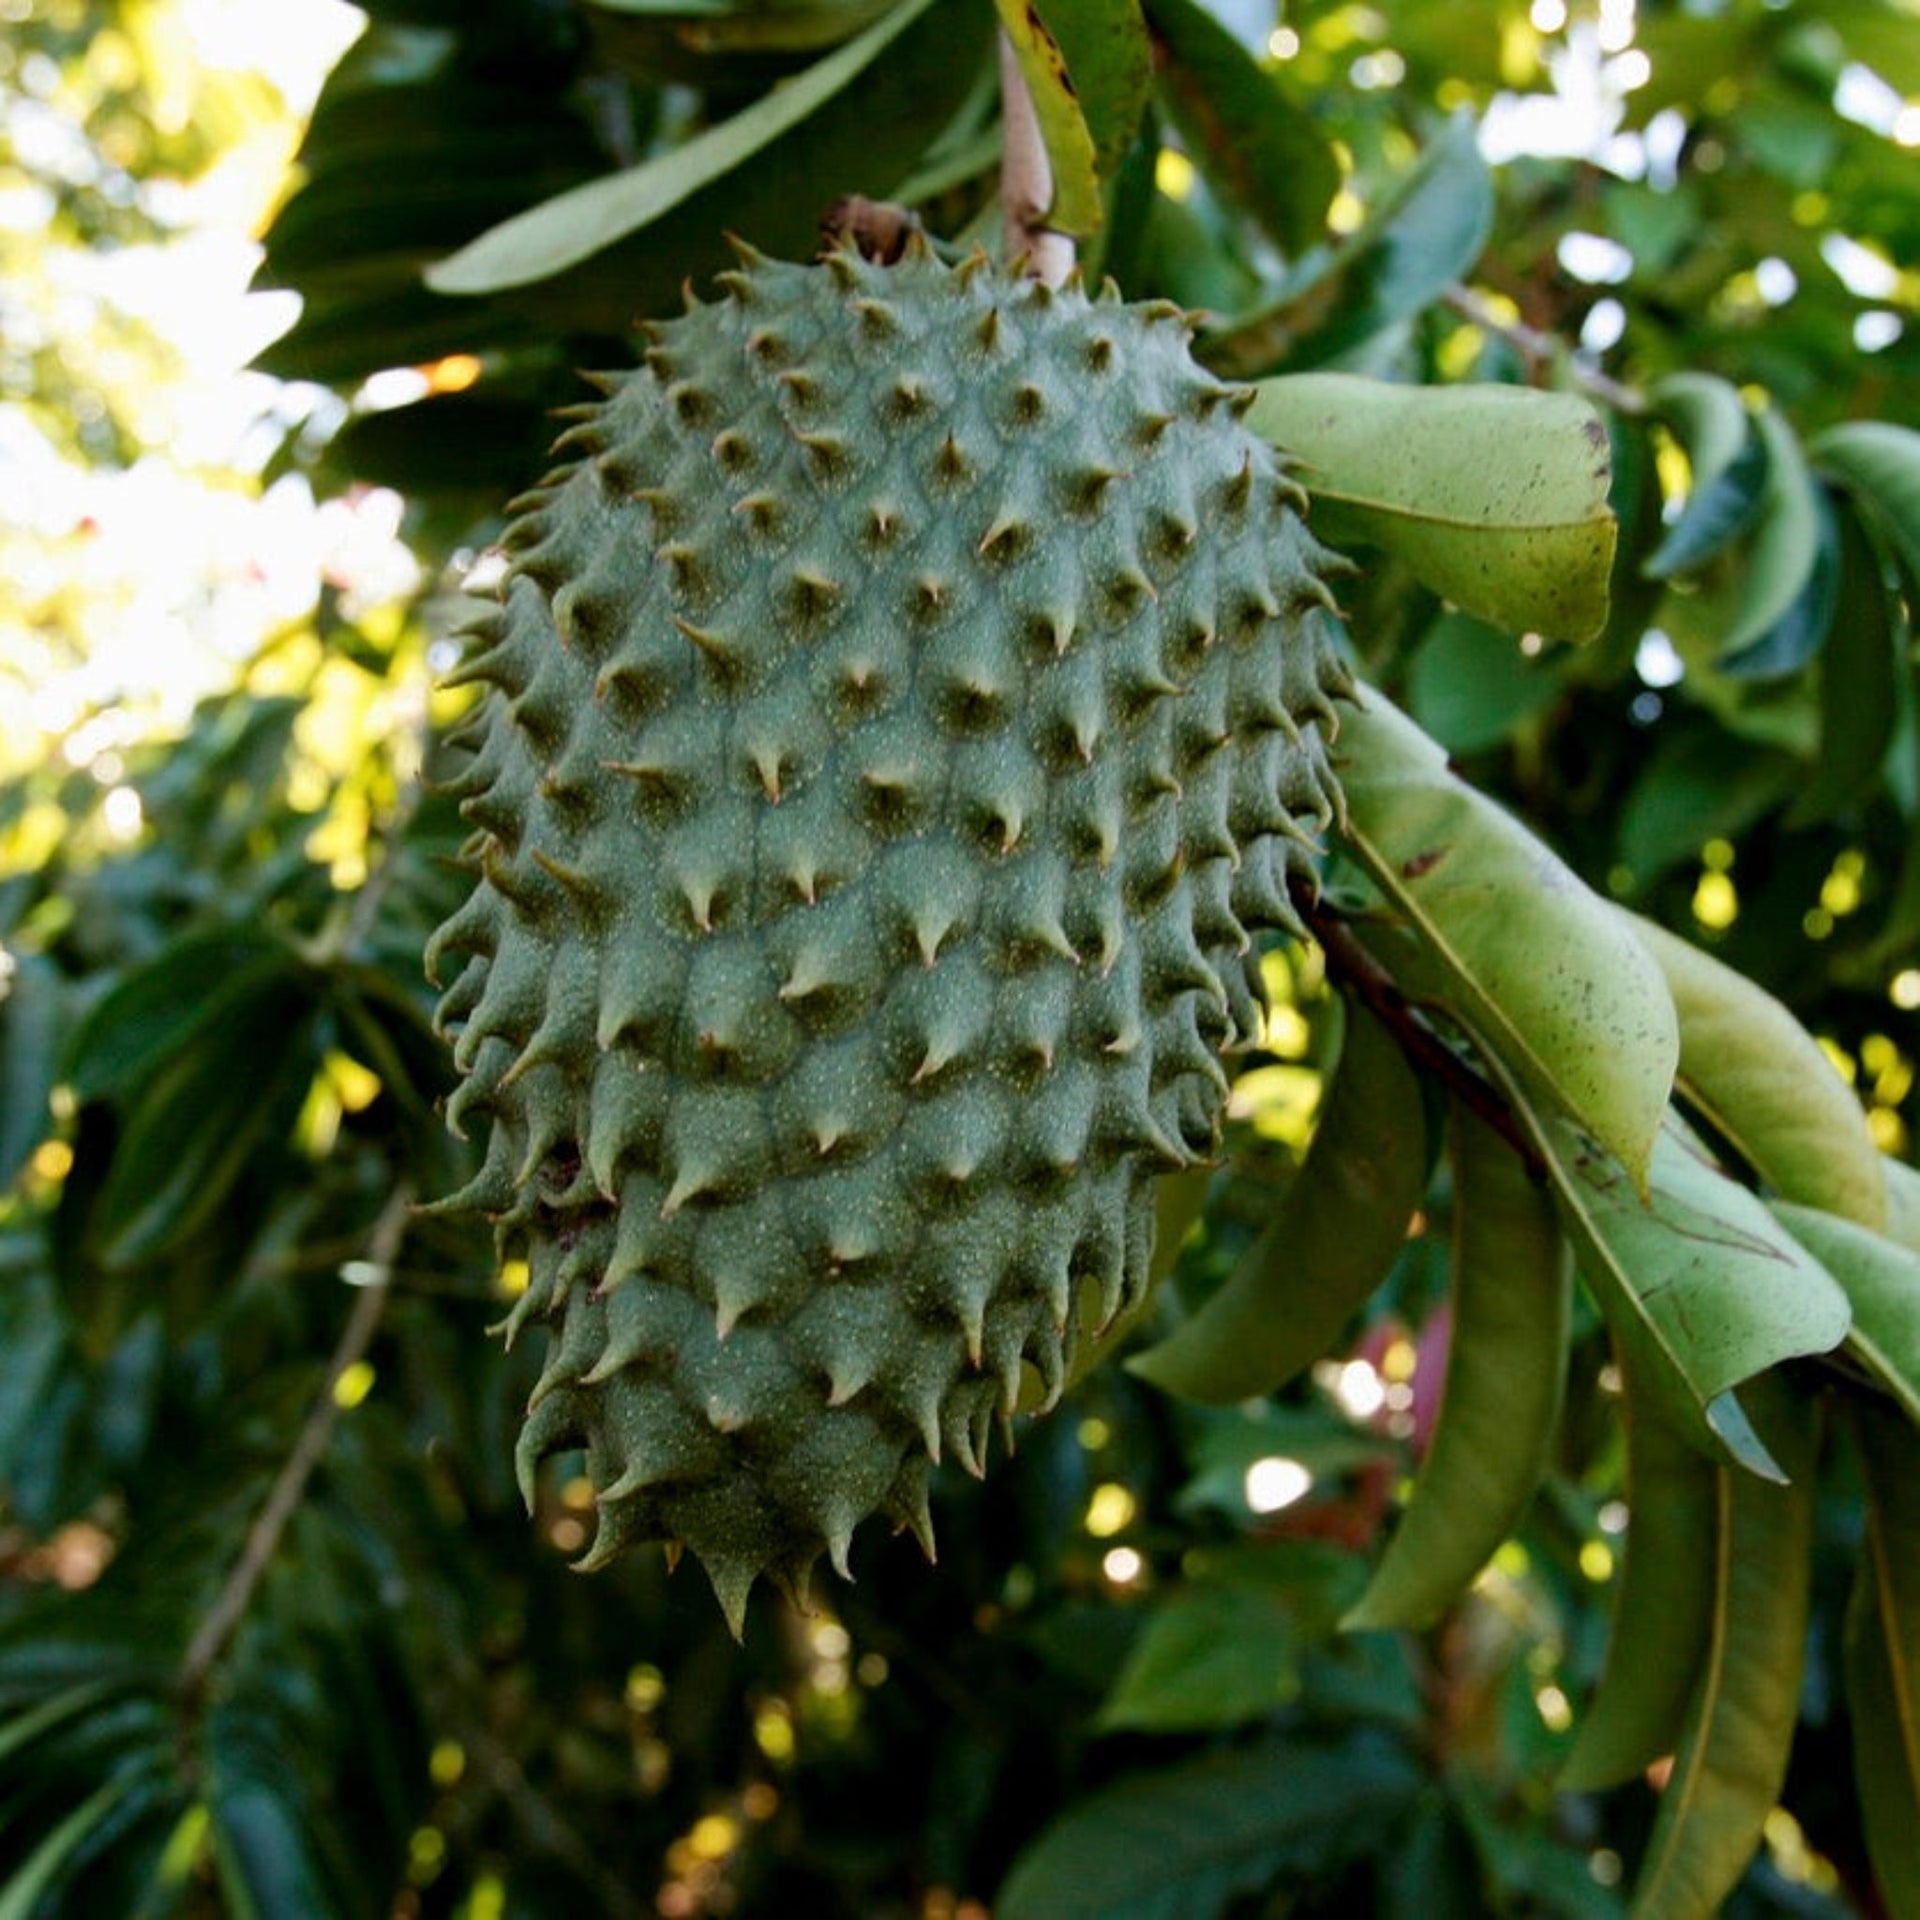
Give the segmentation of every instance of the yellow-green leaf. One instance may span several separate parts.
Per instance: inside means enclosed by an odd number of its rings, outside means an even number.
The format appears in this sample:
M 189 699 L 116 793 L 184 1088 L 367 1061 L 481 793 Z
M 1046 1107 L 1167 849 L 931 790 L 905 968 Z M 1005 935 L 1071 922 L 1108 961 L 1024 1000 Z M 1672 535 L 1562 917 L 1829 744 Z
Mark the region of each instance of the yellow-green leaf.
M 1920 1253 L 1862 1227 L 1814 1208 L 1776 1202 L 1774 1214 L 1840 1284 L 1850 1300 L 1853 1321 L 1846 1347 L 1896 1400 L 1916 1426 L 1920 1426 Z
M 1660 967 L 1680 1020 L 1679 1080 L 1687 1098 L 1769 1187 L 1788 1200 L 1835 1213 L 1876 1231 L 1887 1223 L 1886 1185 L 1880 1158 L 1858 1102 L 1815 1041 L 1780 1002 L 1730 967 L 1650 921 L 1622 913 Z
M 1524 1085 L 1580 1124 L 1643 1180 L 1664 1113 L 1679 1052 L 1678 1024 L 1659 968 L 1614 912 L 1517 819 L 1449 773 L 1444 750 L 1372 689 L 1365 689 L 1360 712 L 1344 716 L 1336 756 L 1346 796 L 1346 842 L 1434 964 L 1446 1004 Z
M 1094 144 L 1060 45 L 1030 0 L 995 0 L 999 18 L 1031 97 L 1053 176 L 1053 197 L 1044 222 L 1053 231 L 1081 237 L 1097 230 L 1103 216 Z
M 1248 424 L 1296 457 L 1328 538 L 1373 543 L 1400 558 L 1432 589 L 1495 624 L 1577 642 L 1594 638 L 1604 627 L 1617 527 L 1609 504 L 1610 446 L 1604 425 L 1588 404 L 1573 396 L 1495 385 L 1420 387 L 1340 373 L 1302 373 L 1262 381 Z

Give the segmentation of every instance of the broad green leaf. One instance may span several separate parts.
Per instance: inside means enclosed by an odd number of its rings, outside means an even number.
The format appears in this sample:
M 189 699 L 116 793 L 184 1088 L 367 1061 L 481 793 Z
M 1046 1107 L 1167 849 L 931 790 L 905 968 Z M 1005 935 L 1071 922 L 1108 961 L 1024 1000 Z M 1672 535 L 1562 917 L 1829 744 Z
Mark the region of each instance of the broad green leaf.
M 1827 429 L 1811 443 L 1810 451 L 1818 468 L 1838 478 L 1885 533 L 1909 575 L 1920 575 L 1920 431 L 1881 421 L 1853 421 Z
M 1194 0 L 1146 0 L 1159 57 L 1157 71 L 1161 96 L 1194 162 L 1212 184 L 1260 224 L 1285 253 L 1298 257 L 1323 237 L 1328 210 L 1340 186 L 1341 167 L 1322 129 L 1216 16 Z
M 665 25 L 680 44 L 706 53 L 809 52 L 840 43 L 874 22 L 892 0 L 761 0 L 760 4 L 737 6 L 725 0 L 589 0 L 601 10 Z
M 1738 388 L 1721 376 L 1689 371 L 1667 376 L 1648 389 L 1649 408 L 1672 429 L 1692 468 L 1692 485 L 1682 509 L 1643 567 L 1648 577 L 1663 579 L 1696 569 L 1717 555 L 1752 526 L 1760 511 L 1768 467 L 1768 449 Z
M 1667 1415 L 1658 1396 L 1643 1386 L 1637 1365 L 1623 1361 L 1620 1408 L 1626 1443 L 1628 1523 L 1624 1565 L 1612 1612 L 1605 1666 L 1595 1696 L 1556 1785 L 1568 1790 L 1589 1791 L 1629 1779 L 1675 1748 L 1710 1633 L 1713 1555 L 1718 1496 L 1717 1468 Z
M 10 965 L 0 972 L 0 1193 L 4 1193 L 53 1128 L 50 1100 L 57 1078 L 67 1020 L 67 1002 L 61 971 L 38 952 L 10 953 Z
M 1130 1370 L 1174 1395 L 1226 1406 L 1274 1390 L 1323 1354 L 1393 1265 L 1424 1186 L 1427 1161 L 1419 1086 L 1399 1047 L 1371 1015 L 1350 1004 L 1342 1051 L 1305 1161 L 1269 1223 L 1203 1308 L 1165 1340 L 1127 1361 Z
M 1778 1219 L 1839 1283 L 1849 1298 L 1853 1320 L 1846 1347 L 1896 1400 L 1911 1421 L 1920 1427 L 1920 1253 L 1855 1223 L 1810 1206 L 1778 1202 L 1773 1208 Z
M 1754 1389 L 1765 1443 L 1789 1475 L 1787 1484 L 1772 1484 L 1725 1466 L 1715 1467 L 1717 1512 L 1710 1588 L 1711 1630 L 1688 1718 L 1637 1879 L 1632 1910 L 1637 1920 L 1712 1920 L 1746 1868 L 1784 1780 L 1797 1719 L 1806 1638 L 1817 1487 L 1817 1407 L 1775 1378 Z
M 1887 1236 L 1904 1247 L 1920 1253 L 1920 1170 L 1890 1156 L 1882 1156 L 1882 1167 L 1887 1189 L 1888 1213 L 1886 1228 Z
M 68 1044 L 63 1073 L 80 1101 L 132 1094 L 139 1084 L 187 1045 L 195 1034 L 220 1022 L 230 1008 L 256 991 L 259 981 L 290 964 L 293 956 L 285 942 L 257 927 L 221 925 L 183 936 L 112 987 L 79 1024 Z
M 1878 787 L 1899 714 L 1900 638 L 1879 557 L 1854 512 L 1836 512 L 1840 555 L 1837 600 L 1823 650 L 1820 689 L 1820 748 L 1812 782 L 1800 792 L 1787 818 L 1792 827 L 1820 823 L 1870 799 Z
M 1646 1171 L 1680 1051 L 1674 1011 L 1657 966 L 1610 909 L 1517 820 L 1448 772 L 1444 751 L 1370 688 L 1358 712 L 1344 715 L 1335 755 L 1347 802 L 1346 842 L 1442 975 L 1447 1004 L 1524 1083 L 1578 1121 L 1641 1179 Z
M 1033 105 L 1052 173 L 1053 196 L 1044 219 L 1049 230 L 1076 236 L 1092 234 L 1102 222 L 1103 210 L 1094 144 L 1061 48 L 1037 6 L 1029 0 L 995 0 L 1002 32 L 1014 53 Z
M 1572 1292 L 1571 1272 L 1549 1195 L 1535 1183 L 1513 1149 L 1474 1116 L 1456 1106 L 1451 1121 L 1454 1186 L 1452 1320 L 1444 1387 L 1433 1437 L 1398 1527 L 1363 1597 L 1341 1623 L 1349 1630 L 1431 1626 L 1451 1607 L 1524 1517 L 1547 1466 L 1566 1376 Z
M 1813 1038 L 1780 1002 L 1731 968 L 1649 920 L 1621 915 L 1658 963 L 1678 1014 L 1680 1031 L 1679 1081 L 1686 1097 L 1765 1183 L 1787 1200 L 1828 1211 L 1877 1230 L 1887 1222 L 1883 1164 L 1858 1101 Z
M 1192 1585 L 1160 1601 L 1143 1626 L 1098 1716 L 1100 1731 L 1187 1732 L 1229 1727 L 1262 1718 L 1291 1701 L 1299 1692 L 1298 1635 L 1287 1612 L 1274 1595 L 1243 1586 Z
M 1361 226 L 1325 255 L 1303 263 L 1299 277 L 1276 302 L 1251 315 L 1226 322 L 1199 342 L 1199 356 L 1222 373 L 1242 377 L 1268 373 L 1285 361 L 1297 366 L 1328 364 L 1419 312 L 1471 269 L 1487 240 L 1493 218 L 1493 180 L 1479 149 L 1475 120 L 1463 113 L 1429 144 L 1416 165 L 1375 207 Z
M 1152 83 L 1152 49 L 1138 0 L 1040 0 L 1039 12 L 1065 56 L 1068 74 L 1093 142 L 1096 172 L 1101 183 L 1113 177 L 1138 133 Z
M 1721 1398 L 1791 1357 L 1829 1352 L 1844 1340 L 1852 1320 L 1846 1294 L 1750 1192 L 1719 1172 L 1674 1130 L 1663 1130 L 1654 1152 L 1649 1192 L 1643 1200 L 1624 1168 L 1577 1127 L 1555 1116 L 1529 1114 L 1578 1262 L 1631 1366 L 1704 1447 L 1712 1434 L 1757 1474 L 1780 1470 L 1743 1432 L 1737 1404 Z
M 1756 417 L 1756 427 L 1768 450 L 1768 470 L 1759 513 L 1746 547 L 1731 624 L 1720 641 L 1719 658 L 1723 664 L 1765 636 L 1785 618 L 1806 589 L 1819 558 L 1821 526 L 1817 488 L 1795 431 L 1779 408 L 1767 406 Z
M 1663 729 L 1644 770 L 1627 791 L 1620 818 L 1617 853 L 1642 891 L 1677 862 L 1696 859 L 1705 843 L 1716 836 L 1737 839 L 1797 786 L 1805 771 L 1790 755 L 1736 738 L 1718 726 L 1702 721 Z
M 545 280 L 644 228 L 718 178 L 744 165 L 851 85 L 934 1 L 905 1 L 850 42 L 740 112 L 657 159 L 567 191 L 502 222 L 426 271 L 426 285 L 438 293 L 476 295 Z
M 1913 1920 L 1920 1915 L 1920 1851 L 1914 1840 L 1920 1821 L 1920 1437 L 1898 1420 L 1865 1405 L 1851 1408 L 1867 1506 L 1866 1534 L 1845 1626 L 1844 1657 L 1856 1790 L 1875 1879 L 1892 1920 Z
M 1590 640 L 1604 628 L 1616 529 L 1609 502 L 1610 452 L 1605 425 L 1587 403 L 1576 396 L 1496 385 L 1419 387 L 1338 373 L 1284 375 L 1261 383 L 1247 424 L 1298 458 L 1322 528 L 1335 543 L 1370 542 L 1397 556 L 1431 589 L 1495 624 L 1569 640 Z
M 1066 1810 L 1016 1861 L 994 1905 L 996 1920 L 1192 1920 L 1223 1913 L 1235 1897 L 1257 1892 L 1285 1872 L 1320 1871 L 1373 1849 L 1384 1827 L 1402 1816 L 1421 1784 L 1418 1770 L 1396 1751 L 1361 1745 L 1327 1748 L 1292 1740 L 1208 1754 L 1157 1770 L 1131 1774 Z

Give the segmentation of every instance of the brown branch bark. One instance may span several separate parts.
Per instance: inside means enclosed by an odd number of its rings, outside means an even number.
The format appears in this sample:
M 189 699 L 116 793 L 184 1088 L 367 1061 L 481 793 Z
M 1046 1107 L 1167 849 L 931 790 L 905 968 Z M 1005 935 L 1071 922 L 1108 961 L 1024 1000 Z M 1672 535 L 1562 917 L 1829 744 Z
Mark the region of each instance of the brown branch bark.
M 293 1448 L 250 1527 L 244 1545 L 218 1596 L 196 1631 L 181 1664 L 177 1687 L 188 1701 L 200 1698 L 214 1666 L 238 1627 L 328 1445 L 340 1410 L 334 1392 L 343 1374 L 364 1357 L 384 1313 L 391 1291 L 392 1266 L 404 1234 L 412 1201 L 412 1190 L 404 1184 L 394 1190 L 368 1238 L 366 1258 L 377 1276 L 359 1291 L 328 1365 L 327 1374 Z

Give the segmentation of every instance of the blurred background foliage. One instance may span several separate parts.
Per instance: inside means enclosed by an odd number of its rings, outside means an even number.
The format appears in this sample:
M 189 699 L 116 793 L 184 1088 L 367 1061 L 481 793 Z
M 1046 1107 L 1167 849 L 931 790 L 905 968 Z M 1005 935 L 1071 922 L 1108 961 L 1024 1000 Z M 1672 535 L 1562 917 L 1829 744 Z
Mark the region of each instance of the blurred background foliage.
M 1287 1394 L 1224 1413 L 1181 1407 L 1110 1367 L 981 1484 L 936 1482 L 940 1566 L 873 1536 L 810 1618 L 760 1603 L 736 1648 L 703 1586 L 647 1551 L 588 1581 L 566 1571 L 590 1531 L 584 1478 L 550 1478 L 529 1525 L 508 1464 L 535 1357 L 486 1336 L 525 1277 L 474 1234 L 407 1209 L 462 1177 L 418 951 L 457 895 L 460 823 L 434 786 L 466 696 L 435 691 L 467 587 L 485 587 L 498 503 L 532 476 L 579 368 L 628 358 L 628 324 L 719 263 L 723 227 L 793 251 L 841 191 L 900 194 L 949 236 L 988 232 L 997 156 L 983 14 L 947 0 L 815 121 L 544 278 L 455 298 L 421 273 L 509 216 L 686 143 L 876 17 L 846 0 L 373 0 L 301 129 L 297 83 L 204 57 L 210 31 L 262 10 L 171 0 L 0 0 L 0 482 L 12 495 L 0 566 L 0 1915 L 969 1915 L 1036 1912 L 1098 1862 L 1138 1914 L 1612 1914 L 1651 1821 L 1651 1786 L 1556 1797 L 1552 1778 L 1599 1667 L 1625 1512 L 1608 1356 L 1588 1314 L 1549 1490 L 1460 1607 L 1430 1635 L 1337 1635 L 1429 1425 L 1446 1343 L 1447 1187 L 1340 1354 Z M 1608 416 L 1623 537 L 1609 631 L 1582 651 L 1484 626 L 1379 558 L 1342 595 L 1366 671 L 1601 888 L 1713 947 L 1789 1002 L 1860 1092 L 1883 1150 L 1912 1158 L 1920 887 L 1911 582 L 1920 565 L 1920 466 L 1902 441 L 1876 467 L 1821 436 L 1845 420 L 1920 421 L 1920 18 L 1898 0 L 1403 0 L 1398 4 L 1149 4 L 1157 64 L 1088 253 L 1127 289 L 1208 309 L 1202 353 L 1245 375 L 1330 365 L 1416 380 L 1504 379 L 1584 390 Z M 1862 1506 L 1838 1447 L 1821 1509 L 1814 1630 L 1793 1771 L 1732 1914 L 1881 1914 L 1849 1782 L 1837 1650 Z M 1173 1281 L 1192 1300 L 1232 1265 L 1300 1161 L 1339 1021 L 1315 954 L 1280 947 L 1268 1040 L 1236 1088 L 1232 1149 Z M 105 266 L 192 272 L 202 223 L 258 225 L 258 285 L 294 294 L 233 418 L 213 422 L 184 330 Z M 345 42 L 340 9 L 306 22 L 316 68 Z M 1236 164 L 1256 132 L 1287 165 Z

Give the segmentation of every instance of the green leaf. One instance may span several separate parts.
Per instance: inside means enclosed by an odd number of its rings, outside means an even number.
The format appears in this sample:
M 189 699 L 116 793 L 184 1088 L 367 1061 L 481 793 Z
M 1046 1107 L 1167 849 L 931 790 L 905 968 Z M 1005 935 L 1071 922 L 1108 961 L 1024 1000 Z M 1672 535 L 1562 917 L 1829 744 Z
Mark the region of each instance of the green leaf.
M 1301 274 L 1276 303 L 1203 336 L 1199 356 L 1224 374 L 1243 377 L 1269 372 L 1286 360 L 1298 366 L 1328 364 L 1422 310 L 1471 269 L 1491 231 L 1494 205 L 1492 178 L 1480 151 L 1475 120 L 1462 113 L 1428 146 L 1413 169 L 1385 195 L 1358 229 L 1325 255 L 1303 263 Z
M 1171 1394 L 1226 1406 L 1274 1390 L 1320 1357 L 1392 1267 L 1425 1184 L 1427 1158 L 1419 1087 L 1398 1045 L 1369 1013 L 1350 1004 L 1342 1050 L 1307 1157 L 1272 1219 L 1204 1306 L 1165 1340 L 1126 1362 L 1130 1370 Z
M 12 953 L 10 969 L 0 974 L 0 1194 L 5 1192 L 52 1129 L 50 1099 L 56 1082 L 67 1023 L 67 1002 L 62 971 L 40 953 Z
M 1163 1599 L 1148 1618 L 1098 1715 L 1100 1731 L 1183 1732 L 1229 1727 L 1264 1717 L 1293 1699 L 1299 1691 L 1298 1635 L 1287 1613 L 1273 1595 L 1241 1586 L 1193 1585 Z
M 1664 1411 L 1661 1400 L 1643 1384 L 1637 1364 L 1622 1360 L 1620 1409 L 1626 1444 L 1628 1524 L 1624 1566 L 1612 1613 L 1605 1666 L 1594 1699 L 1556 1785 L 1566 1790 L 1588 1791 L 1631 1778 L 1675 1748 L 1710 1634 L 1713 1554 L 1719 1495 L 1716 1467 Z
M 1879 421 L 1853 421 L 1827 429 L 1811 442 L 1810 452 L 1819 469 L 1838 478 L 1869 513 L 1875 525 L 1884 532 L 1909 575 L 1920 576 L 1920 431 Z
M 1768 406 L 1756 416 L 1757 430 L 1768 448 L 1768 470 L 1759 513 L 1746 550 L 1730 626 L 1720 641 L 1719 662 L 1723 666 L 1782 623 L 1807 588 L 1821 551 L 1820 507 L 1816 486 L 1794 429 L 1777 407 Z
M 1569 640 L 1591 640 L 1605 625 L 1616 529 L 1609 501 L 1610 447 L 1604 424 L 1588 404 L 1576 396 L 1494 385 L 1418 387 L 1337 373 L 1284 375 L 1261 383 L 1247 424 L 1296 457 L 1319 516 L 1316 524 L 1336 543 L 1369 542 L 1400 558 L 1434 591 L 1495 624 Z
M 1558 698 L 1564 687 L 1558 672 L 1523 652 L 1512 632 L 1460 611 L 1443 613 L 1425 633 L 1407 665 L 1407 705 L 1414 720 L 1455 756 L 1472 755 L 1499 745 L 1520 725 Z
M 1526 1514 L 1545 1470 L 1558 1420 L 1567 1366 L 1572 1289 L 1569 1265 L 1551 1202 L 1510 1146 L 1474 1116 L 1456 1106 L 1451 1120 L 1454 1179 L 1452 1323 L 1444 1386 L 1434 1435 L 1393 1538 L 1363 1597 L 1341 1623 L 1350 1630 L 1430 1627 L 1452 1606 Z
M 1742 647 L 1719 656 L 1714 663 L 1718 673 L 1737 681 L 1775 680 L 1798 672 L 1819 654 L 1828 639 L 1838 598 L 1841 569 L 1841 539 L 1838 521 L 1823 487 L 1813 489 L 1817 541 L 1812 567 L 1798 593 L 1772 625 Z
M 50 1729 L 86 1710 L 122 1684 L 116 1676 L 78 1684 L 53 1694 L 33 1707 L 0 1725 L 0 1764 L 7 1761 Z
M 1042 0 L 1040 14 L 1065 55 L 1067 71 L 1093 141 L 1096 172 L 1102 182 L 1112 179 L 1137 136 L 1152 86 L 1152 50 L 1138 0 Z
M 1844 1664 L 1853 1749 L 1854 1779 L 1868 1849 L 1880 1893 L 1893 1920 L 1913 1920 L 1920 1915 L 1920 1851 L 1915 1844 L 1916 1823 L 1920 1823 L 1920 1440 L 1910 1428 L 1873 1408 L 1856 1404 L 1851 1409 L 1866 1496 L 1867 1528 L 1845 1625 Z
M 139 1775 L 129 1772 L 109 1779 L 46 1834 L 15 1874 L 0 1887 L 0 1920 L 30 1920 L 72 1856 L 113 1812 L 120 1802 L 138 1783 Z
M 1103 210 L 1094 144 L 1061 48 L 1032 0 L 995 0 L 1002 33 L 1014 53 L 1030 97 L 1051 168 L 1053 196 L 1044 220 L 1050 230 L 1076 236 L 1090 235 L 1101 225 Z
M 1886 1228 L 1887 1236 L 1904 1247 L 1920 1253 L 1920 1170 L 1890 1156 L 1882 1156 L 1882 1167 L 1887 1189 L 1888 1213 Z
M 1819 759 L 1811 783 L 1800 792 L 1787 816 L 1790 828 L 1822 823 L 1869 800 L 1878 788 L 1899 713 L 1898 673 L 1902 648 L 1893 605 L 1874 546 L 1853 511 L 1836 512 L 1839 561 L 1837 600 L 1825 642 L 1821 678 Z
M 1664 377 L 1648 390 L 1649 408 L 1670 427 L 1688 457 L 1693 479 L 1685 504 L 1644 566 L 1646 575 L 1660 580 L 1699 569 L 1753 526 L 1760 511 L 1769 464 L 1768 444 L 1755 428 L 1751 412 L 1736 386 L 1720 376 L 1690 371 Z
M 315 1009 L 313 982 L 290 954 L 251 970 L 244 992 L 227 993 L 218 1024 L 196 1035 L 145 1084 L 125 1124 L 91 1222 L 101 1257 L 108 1265 L 126 1267 L 143 1261 L 187 1236 L 218 1208 L 255 1149 L 273 1126 L 288 1123 L 285 1094 L 291 1085 L 304 1086 L 316 1063 L 305 1049 Z
M 1348 845 L 1440 973 L 1447 1004 L 1523 1082 L 1579 1122 L 1640 1177 L 1654 1148 L 1680 1047 L 1674 1011 L 1658 968 L 1609 907 L 1512 816 L 1450 774 L 1442 749 L 1370 688 L 1359 712 L 1344 715 L 1335 758 L 1346 793 Z
M 679 43 L 700 52 L 717 54 L 809 52 L 840 43 L 871 24 L 892 0 L 773 0 L 769 3 L 735 7 L 726 0 L 591 0 L 591 4 L 605 11 L 664 24 Z
M 76 1097 L 83 1101 L 132 1094 L 147 1078 L 202 1031 L 221 1022 L 232 1007 L 256 991 L 261 980 L 292 963 L 292 950 L 281 940 L 257 927 L 222 925 L 181 936 L 137 970 L 125 976 L 90 1010 L 70 1039 L 64 1071 Z
M 1781 1469 L 1746 1431 L 1737 1403 L 1721 1398 L 1789 1358 L 1832 1351 L 1845 1338 L 1852 1320 L 1846 1295 L 1832 1277 L 1783 1229 L 1757 1197 L 1722 1174 L 1674 1129 L 1663 1130 L 1653 1154 L 1649 1194 L 1643 1200 L 1622 1165 L 1569 1122 L 1529 1113 L 1578 1262 L 1630 1364 L 1702 1447 L 1729 1451 L 1755 1473 L 1775 1477 Z
M 1684 1732 L 1635 1884 L 1635 1920 L 1711 1920 L 1744 1872 L 1784 1780 L 1797 1719 L 1807 1626 L 1817 1484 L 1817 1407 L 1775 1379 L 1754 1390 L 1766 1444 L 1788 1473 L 1788 1484 L 1775 1485 L 1725 1466 L 1716 1468 L 1716 1507 L 1709 1643 Z
M 1772 1190 L 1791 1201 L 1826 1210 L 1876 1230 L 1886 1225 L 1886 1202 L 1882 1160 L 1858 1101 L 1815 1040 L 1782 1004 L 1735 970 L 1649 920 L 1621 916 L 1660 966 L 1680 1021 L 1679 1081 L 1687 1100 Z
M 1252 1748 L 1209 1754 L 1156 1771 L 1135 1773 L 1070 1808 L 1017 1859 L 995 1902 L 996 1920 L 1209 1920 L 1224 1913 L 1234 1897 L 1258 1891 L 1284 1872 L 1321 1869 L 1372 1850 L 1382 1829 L 1402 1816 L 1418 1790 L 1420 1774 L 1398 1751 L 1359 1744 L 1337 1748 L 1276 1741 Z
M 1193 0 L 1148 0 L 1148 13 L 1159 57 L 1158 74 L 1161 96 L 1193 160 L 1211 183 L 1257 222 L 1286 254 L 1299 256 L 1323 237 L 1327 214 L 1341 183 L 1341 168 L 1329 142 L 1316 123 L 1218 18 Z
M 1839 1283 L 1849 1298 L 1853 1320 L 1846 1346 L 1893 1397 L 1915 1425 L 1920 1427 L 1920 1253 L 1855 1223 L 1814 1207 L 1777 1202 L 1773 1210 L 1782 1223 Z
M 547 279 L 643 229 L 700 190 L 751 161 L 854 83 L 893 42 L 931 6 L 934 0 L 906 0 L 863 33 L 740 112 L 654 160 L 564 192 L 502 222 L 426 271 L 426 286 L 441 294 L 480 295 Z

